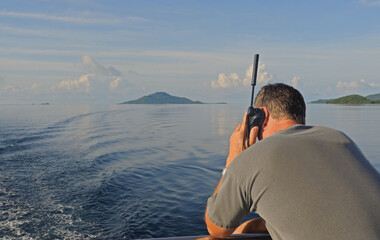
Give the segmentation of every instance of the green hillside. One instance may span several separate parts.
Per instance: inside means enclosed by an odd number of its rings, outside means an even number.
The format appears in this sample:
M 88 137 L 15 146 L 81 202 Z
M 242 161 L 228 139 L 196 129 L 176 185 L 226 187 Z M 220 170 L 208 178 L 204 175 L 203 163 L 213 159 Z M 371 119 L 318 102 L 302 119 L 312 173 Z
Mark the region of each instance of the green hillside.
M 203 104 L 202 102 L 198 101 L 193 101 L 187 98 L 182 97 L 178 97 L 170 95 L 164 92 L 156 92 L 156 93 L 146 96 L 140 98 L 135 100 L 124 102 L 121 104 Z
M 379 101 L 380 99 L 380 93 L 376 94 L 374 94 L 366 96 L 367 99 L 374 101 Z
M 318 103 L 337 104 L 380 104 L 380 93 L 376 94 L 369 95 L 365 97 L 362 96 L 357 94 L 351 95 L 346 96 L 335 99 L 321 99 L 314 101 L 309 102 L 312 103 Z
M 328 101 L 326 102 L 329 104 L 367 104 L 374 103 L 374 102 L 362 96 L 355 94 L 353 95 L 345 96 L 343 97 Z
M 331 99 L 318 99 L 320 100 L 311 101 L 310 103 L 318 104 L 327 103 L 327 102 L 333 100 Z

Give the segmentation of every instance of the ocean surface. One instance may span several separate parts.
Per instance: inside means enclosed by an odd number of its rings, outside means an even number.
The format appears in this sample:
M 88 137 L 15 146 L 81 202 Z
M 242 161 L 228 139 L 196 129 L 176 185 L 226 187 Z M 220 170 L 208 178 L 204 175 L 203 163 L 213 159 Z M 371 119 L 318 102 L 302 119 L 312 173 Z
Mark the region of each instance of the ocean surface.
M 227 156 L 229 136 L 241 121 L 247 105 L 221 105 L 0 105 L 0 239 L 129 239 L 207 234 L 203 218 L 206 201 L 216 186 Z M 316 104 L 308 104 L 307 123 L 311 125 L 321 125 L 336 128 L 345 132 L 356 142 L 373 165 L 380 172 L 380 105 L 347 106 Z

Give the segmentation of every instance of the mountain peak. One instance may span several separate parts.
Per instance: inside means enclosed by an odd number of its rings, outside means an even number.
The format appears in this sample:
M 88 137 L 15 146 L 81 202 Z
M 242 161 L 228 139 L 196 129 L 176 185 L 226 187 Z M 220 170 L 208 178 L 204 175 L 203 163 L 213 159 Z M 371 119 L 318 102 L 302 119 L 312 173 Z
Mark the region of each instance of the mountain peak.
M 183 97 L 181 97 L 173 96 L 165 92 L 156 92 L 156 93 L 145 96 L 135 100 L 124 102 L 121 104 L 202 104 L 202 102 L 198 101 L 193 101 L 187 98 Z
M 157 92 L 155 93 L 154 93 L 148 96 L 173 96 L 165 92 Z

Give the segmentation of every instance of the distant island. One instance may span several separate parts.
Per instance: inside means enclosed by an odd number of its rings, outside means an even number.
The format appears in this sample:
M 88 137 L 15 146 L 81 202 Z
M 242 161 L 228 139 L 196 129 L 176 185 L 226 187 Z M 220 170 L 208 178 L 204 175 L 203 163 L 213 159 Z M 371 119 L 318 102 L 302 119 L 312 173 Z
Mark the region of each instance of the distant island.
M 194 101 L 184 97 L 180 97 L 169 95 L 168 93 L 164 92 L 156 92 L 156 93 L 146 96 L 144 96 L 138 99 L 124 102 L 120 104 L 204 104 L 203 102 L 199 101 Z
M 328 104 L 380 104 L 380 93 L 378 94 L 369 95 L 365 97 L 357 94 L 351 95 L 346 96 L 335 99 L 321 99 L 314 101 L 313 101 L 309 103 L 319 104 L 323 103 Z
M 41 104 L 37 104 L 40 105 L 50 105 L 50 103 L 39 103 Z M 32 105 L 37 105 L 34 103 L 32 103 Z

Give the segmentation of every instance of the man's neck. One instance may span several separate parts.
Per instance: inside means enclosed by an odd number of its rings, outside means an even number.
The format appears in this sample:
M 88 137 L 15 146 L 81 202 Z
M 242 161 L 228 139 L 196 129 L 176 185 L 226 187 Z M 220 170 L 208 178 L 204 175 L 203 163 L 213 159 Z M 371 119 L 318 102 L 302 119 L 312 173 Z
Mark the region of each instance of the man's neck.
M 277 131 L 282 130 L 284 130 L 290 127 L 291 126 L 298 124 L 299 124 L 299 123 L 295 121 L 290 119 L 288 119 L 284 120 L 278 121 L 277 125 L 276 123 Z
M 269 116 L 268 123 L 264 132 L 263 133 L 263 138 L 269 137 L 270 136 L 277 132 L 277 131 L 284 130 L 294 125 L 299 124 L 299 123 L 295 121 L 290 119 L 280 120 L 276 120 Z

